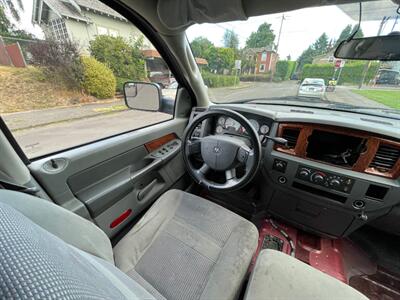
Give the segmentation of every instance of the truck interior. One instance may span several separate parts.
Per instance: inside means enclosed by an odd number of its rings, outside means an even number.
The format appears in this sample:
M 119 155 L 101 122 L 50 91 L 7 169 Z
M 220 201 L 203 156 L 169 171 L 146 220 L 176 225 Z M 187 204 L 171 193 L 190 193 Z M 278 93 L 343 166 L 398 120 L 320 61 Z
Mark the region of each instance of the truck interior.
M 248 99 L 242 92 L 243 99 L 221 102 L 211 101 L 185 32 L 196 24 L 244 21 L 251 17 L 316 7 L 354 3 L 358 14 L 358 2 L 350 1 L 287 0 L 283 1 L 239 0 L 204 1 L 185 0 L 114 0 L 102 2 L 137 27 L 156 48 L 167 64 L 177 83 L 177 94 L 171 107 L 171 118 L 151 125 L 32 159 L 27 157 L 4 120 L 0 120 L 0 299 L 247 299 L 400 299 L 400 126 L 399 111 L 374 108 L 352 108 L 345 103 L 319 102 L 308 99 L 301 103 L 292 99 Z M 351 37 L 336 48 L 336 57 L 345 59 L 400 60 L 400 35 L 393 34 L 382 40 L 374 54 L 359 51 L 369 40 Z M 161 87 L 155 83 L 127 82 L 124 87 L 125 104 L 132 110 L 159 111 L 162 102 Z M 393 0 L 394 7 L 400 7 L 398 0 Z

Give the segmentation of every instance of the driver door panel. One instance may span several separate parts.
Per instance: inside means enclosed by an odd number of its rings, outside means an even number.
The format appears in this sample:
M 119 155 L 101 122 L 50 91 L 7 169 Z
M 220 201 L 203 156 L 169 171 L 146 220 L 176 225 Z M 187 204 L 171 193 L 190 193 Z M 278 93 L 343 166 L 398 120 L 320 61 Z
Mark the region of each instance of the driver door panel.
M 54 201 L 58 204 L 85 217 L 94 221 L 109 237 L 113 237 L 123 226 L 136 217 L 156 200 L 159 196 L 173 185 L 184 175 L 185 171 L 180 150 L 180 137 L 186 125 L 186 120 L 175 119 L 170 121 L 104 140 L 35 161 L 30 166 L 31 172 L 44 187 Z M 60 168 L 51 168 L 53 159 Z

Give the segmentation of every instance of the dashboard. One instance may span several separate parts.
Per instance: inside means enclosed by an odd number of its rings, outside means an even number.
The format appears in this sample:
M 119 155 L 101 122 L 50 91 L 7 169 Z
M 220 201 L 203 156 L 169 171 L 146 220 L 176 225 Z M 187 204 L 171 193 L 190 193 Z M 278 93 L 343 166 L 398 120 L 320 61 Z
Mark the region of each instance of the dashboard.
M 396 231 L 400 226 L 400 221 L 397 217 L 400 213 L 400 130 L 400 121 L 381 117 L 369 116 L 348 112 L 337 112 L 318 109 L 271 105 L 226 104 L 217 106 L 234 110 L 246 117 L 258 132 L 262 143 L 263 155 L 262 167 L 256 179 L 259 184 L 261 199 L 269 213 L 306 230 L 325 236 L 334 237 L 346 236 L 358 228 L 366 224 L 392 224 L 391 226 L 383 225 L 381 229 L 391 232 Z M 237 134 L 245 137 L 247 133 L 237 121 L 223 116 L 203 123 L 195 130 L 194 135 L 203 136 L 209 134 Z M 278 145 L 269 140 L 265 139 L 265 135 L 281 137 L 288 141 L 287 146 Z M 203 111 L 203 108 L 193 108 L 192 118 Z

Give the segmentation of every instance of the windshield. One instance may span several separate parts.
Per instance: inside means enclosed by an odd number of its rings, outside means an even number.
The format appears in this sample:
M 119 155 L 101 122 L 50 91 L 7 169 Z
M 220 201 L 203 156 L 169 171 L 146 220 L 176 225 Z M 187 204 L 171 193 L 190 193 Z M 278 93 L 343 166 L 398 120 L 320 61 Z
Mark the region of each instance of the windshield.
M 210 24 L 193 25 L 186 32 L 211 99 L 214 103 L 253 102 L 264 104 L 304 105 L 350 110 L 362 109 L 372 114 L 384 115 L 396 118 L 400 118 L 400 61 L 370 61 L 335 59 L 334 52 L 339 43 L 351 36 L 358 29 L 359 3 L 345 5 L 317 7 L 249 18 L 245 21 Z M 400 30 L 400 21 L 396 5 L 387 0 L 364 3 L 362 7 L 362 24 L 354 37 L 362 37 L 384 35 Z

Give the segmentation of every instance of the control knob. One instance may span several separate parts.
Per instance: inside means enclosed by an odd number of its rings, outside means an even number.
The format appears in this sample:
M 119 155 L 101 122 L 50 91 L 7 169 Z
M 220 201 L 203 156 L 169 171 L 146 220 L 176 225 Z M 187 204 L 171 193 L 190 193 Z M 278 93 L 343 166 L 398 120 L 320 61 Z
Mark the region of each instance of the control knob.
M 310 171 L 306 169 L 304 169 L 304 168 L 300 170 L 298 174 L 299 174 L 299 177 L 304 178 L 308 178 L 310 174 Z
M 311 177 L 311 181 L 317 184 L 322 184 L 325 180 L 325 174 L 316 172 L 317 173 L 313 173 Z
M 329 184 L 333 187 L 339 187 L 341 184 L 341 182 L 337 179 L 334 178 L 330 180 Z

